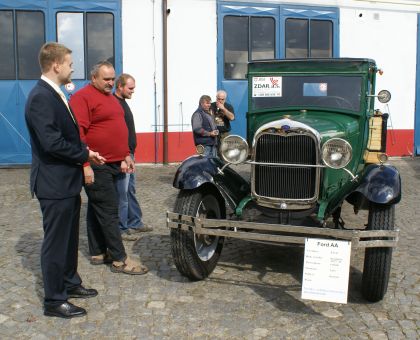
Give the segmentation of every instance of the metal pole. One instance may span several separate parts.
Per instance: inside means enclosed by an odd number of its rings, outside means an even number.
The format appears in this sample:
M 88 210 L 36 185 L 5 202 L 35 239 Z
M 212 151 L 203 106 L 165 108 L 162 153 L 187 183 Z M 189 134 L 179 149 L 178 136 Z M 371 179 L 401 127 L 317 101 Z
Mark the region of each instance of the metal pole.
M 168 164 L 168 100 L 167 77 L 167 16 L 169 12 L 167 8 L 167 0 L 162 0 L 162 21 L 163 53 L 163 111 L 164 115 L 163 120 L 164 125 L 163 140 L 163 164 Z

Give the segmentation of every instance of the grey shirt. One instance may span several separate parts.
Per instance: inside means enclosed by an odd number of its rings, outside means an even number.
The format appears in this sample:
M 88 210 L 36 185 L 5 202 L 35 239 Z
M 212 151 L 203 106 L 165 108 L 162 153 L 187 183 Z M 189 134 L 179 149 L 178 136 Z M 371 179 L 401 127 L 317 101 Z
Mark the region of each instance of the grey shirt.
M 218 129 L 214 120 L 214 117 L 208 113 L 206 113 L 202 115 L 199 111 L 204 112 L 202 108 L 200 106 L 195 113 L 193 115 L 191 119 L 193 132 L 199 135 L 204 136 L 209 136 L 211 131 Z M 206 119 L 211 128 L 211 130 L 206 130 L 202 127 L 208 124 L 203 124 L 203 118 Z

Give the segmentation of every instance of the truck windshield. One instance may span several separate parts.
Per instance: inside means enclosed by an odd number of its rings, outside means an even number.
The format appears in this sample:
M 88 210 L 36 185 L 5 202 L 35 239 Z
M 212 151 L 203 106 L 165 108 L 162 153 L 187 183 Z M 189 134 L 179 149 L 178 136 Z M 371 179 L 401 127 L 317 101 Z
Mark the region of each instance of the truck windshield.
M 298 107 L 304 109 L 309 107 L 348 110 L 356 112 L 360 112 L 360 105 L 362 82 L 362 76 L 323 75 L 325 76 L 255 76 L 251 79 L 252 83 L 252 94 L 251 105 L 253 110 L 271 108 Z

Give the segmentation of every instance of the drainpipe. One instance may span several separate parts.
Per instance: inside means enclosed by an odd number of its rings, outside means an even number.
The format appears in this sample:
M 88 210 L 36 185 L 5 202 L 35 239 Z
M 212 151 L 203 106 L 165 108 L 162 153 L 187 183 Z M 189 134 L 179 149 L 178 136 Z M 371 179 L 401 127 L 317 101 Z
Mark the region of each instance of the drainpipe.
M 163 120 L 164 127 L 163 136 L 163 164 L 168 164 L 168 97 L 167 74 L 167 17 L 170 11 L 167 8 L 167 0 L 162 0 L 162 29 L 163 51 L 163 111 L 164 115 Z

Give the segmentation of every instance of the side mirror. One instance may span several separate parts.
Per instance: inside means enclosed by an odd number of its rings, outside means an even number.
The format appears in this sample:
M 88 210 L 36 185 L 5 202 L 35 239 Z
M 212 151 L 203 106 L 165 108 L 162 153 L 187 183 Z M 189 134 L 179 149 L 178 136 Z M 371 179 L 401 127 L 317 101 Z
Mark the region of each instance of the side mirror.
M 378 93 L 377 97 L 379 102 L 384 103 L 388 103 L 390 101 L 391 97 L 391 93 L 387 90 L 382 90 Z

